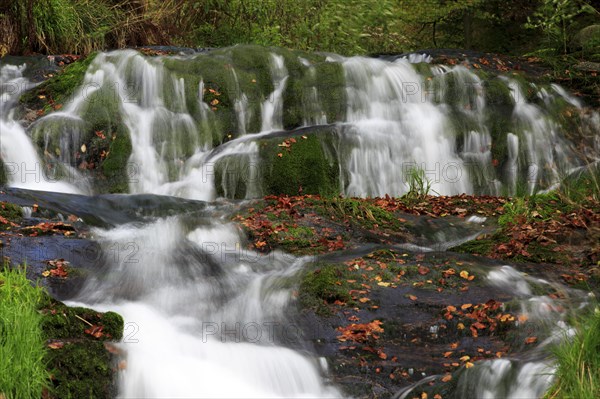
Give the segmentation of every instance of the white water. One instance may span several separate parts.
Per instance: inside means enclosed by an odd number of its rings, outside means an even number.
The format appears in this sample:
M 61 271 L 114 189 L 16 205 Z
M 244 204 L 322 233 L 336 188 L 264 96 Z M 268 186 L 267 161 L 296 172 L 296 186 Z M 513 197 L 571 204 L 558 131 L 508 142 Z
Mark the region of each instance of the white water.
M 121 346 L 127 352 L 127 366 L 122 375 L 120 396 L 156 398 L 214 398 L 335 397 L 339 395 L 335 389 L 324 386 L 315 360 L 278 344 L 278 339 L 288 344 L 299 343 L 296 326 L 286 319 L 284 311 L 293 293 L 281 284 L 300 270 L 305 261 L 280 253 L 263 256 L 244 249 L 235 226 L 217 223 L 187 231 L 179 218 L 167 218 L 142 226 L 128 225 L 109 230 L 95 230 L 94 234 L 107 253 L 127 242 L 129 256 L 114 260 L 108 265 L 110 272 L 99 279 L 90 281 L 84 291 L 90 293 L 85 302 L 98 308 L 114 310 L 123 315 L 126 321 L 125 339 Z
M 408 175 L 410 170 L 415 168 L 424 170 L 427 178 L 432 181 L 432 190 L 444 196 L 472 191 L 470 180 L 462 161 L 456 153 L 456 139 L 451 131 L 444 109 L 423 96 L 424 81 L 407 60 L 402 59 L 392 63 L 386 61 L 354 57 L 346 60 L 343 65 L 346 73 L 348 105 L 347 119 L 353 126 L 352 131 L 358 144 L 351 152 L 347 168 L 351 178 L 345 194 L 355 196 L 382 196 L 386 194 L 400 195 L 408 191 Z
M 279 130 L 283 128 L 283 94 L 285 90 L 288 78 L 288 72 L 285 65 L 283 56 L 271 54 L 271 63 L 270 67 L 273 78 L 273 83 L 274 89 L 262 105 L 262 126 L 261 131 Z

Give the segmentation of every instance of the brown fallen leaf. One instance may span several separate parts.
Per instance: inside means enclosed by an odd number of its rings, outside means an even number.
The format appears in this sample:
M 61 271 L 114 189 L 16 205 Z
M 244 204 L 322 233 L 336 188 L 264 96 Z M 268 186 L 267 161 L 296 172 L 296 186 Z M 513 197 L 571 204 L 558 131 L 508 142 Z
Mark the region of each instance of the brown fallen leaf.
M 53 342 L 47 345 L 48 348 L 53 349 L 60 349 L 64 347 L 64 343 L 63 342 L 55 341 L 57 342 Z

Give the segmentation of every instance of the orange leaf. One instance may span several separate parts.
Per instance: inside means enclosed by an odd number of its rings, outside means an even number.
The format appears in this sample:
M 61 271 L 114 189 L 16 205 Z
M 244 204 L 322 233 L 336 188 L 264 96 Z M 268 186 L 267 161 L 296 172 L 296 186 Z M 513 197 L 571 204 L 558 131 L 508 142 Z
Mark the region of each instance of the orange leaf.
M 413 301 L 416 301 L 417 299 L 417 297 L 413 295 L 408 295 L 408 298 Z
M 469 304 L 463 304 L 461 307 L 462 310 L 465 310 L 473 306 L 471 305 L 473 304 L 467 303 Z
M 442 382 L 447 382 L 452 380 L 452 376 L 451 374 L 448 374 L 444 375 L 441 379 Z
M 447 358 L 452 355 L 453 352 L 452 351 L 448 351 L 446 352 L 442 355 L 446 358 Z
M 536 342 L 537 342 L 537 337 L 528 337 L 525 339 L 525 343 L 528 344 L 532 344 Z

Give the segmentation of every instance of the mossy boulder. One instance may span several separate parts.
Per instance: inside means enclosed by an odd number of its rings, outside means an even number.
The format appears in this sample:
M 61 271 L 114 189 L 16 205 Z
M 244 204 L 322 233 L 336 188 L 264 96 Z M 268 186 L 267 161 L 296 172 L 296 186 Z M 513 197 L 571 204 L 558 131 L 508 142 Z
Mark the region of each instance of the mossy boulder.
M 294 195 L 300 193 L 330 195 L 340 193 L 340 183 L 339 160 L 334 141 L 335 137 L 331 134 L 312 134 L 307 136 L 303 136 L 296 138 L 294 143 L 290 141 L 289 147 L 285 146 L 286 140 L 276 139 L 261 141 L 259 146 L 260 156 L 262 166 L 261 171 L 262 175 L 264 192 L 277 195 L 281 194 Z
M 46 295 L 40 307 L 43 317 L 41 327 L 48 346 L 45 360 L 51 376 L 48 394 L 50 398 L 114 398 L 117 393 L 116 374 L 118 367 L 118 360 L 115 354 L 117 350 L 111 346 L 110 342 L 120 340 L 123 335 L 124 322 L 121 316 L 113 312 L 100 313 L 91 309 L 76 307 L 68 307 Z
M 343 162 L 345 152 L 339 150 L 339 134 L 334 127 L 312 128 L 310 133 L 303 134 L 303 130 L 294 131 L 287 135 L 276 135 L 270 138 L 260 138 L 250 144 L 259 146 L 256 153 L 234 154 L 219 158 L 215 164 L 215 184 L 218 195 L 233 198 L 253 198 L 265 195 L 296 195 L 300 193 L 310 194 L 334 195 L 339 193 L 342 179 L 340 177 L 340 159 Z
M 46 113 L 51 111 L 58 105 L 63 106 L 68 102 L 73 100 L 73 96 L 81 84 L 83 83 L 86 71 L 94 59 L 97 54 L 93 53 L 70 64 L 57 74 L 33 89 L 24 93 L 20 98 L 20 102 L 26 107 L 32 109 L 43 109 Z
M 570 44 L 572 49 L 575 50 L 593 51 L 598 52 L 600 51 L 600 24 L 594 24 L 586 27 L 582 29 L 576 34 L 574 36 Z

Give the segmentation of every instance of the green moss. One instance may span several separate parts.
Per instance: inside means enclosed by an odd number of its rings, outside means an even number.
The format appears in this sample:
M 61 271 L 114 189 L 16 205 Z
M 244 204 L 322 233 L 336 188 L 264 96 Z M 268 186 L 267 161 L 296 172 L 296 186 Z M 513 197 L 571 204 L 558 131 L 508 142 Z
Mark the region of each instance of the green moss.
M 338 284 L 346 279 L 346 271 L 343 265 L 324 264 L 326 265 L 317 265 L 316 270 L 307 271 L 303 277 L 300 286 L 299 296 L 302 307 L 311 309 L 319 314 L 326 315 L 330 313 L 328 305 L 337 301 L 346 302 L 351 300 L 348 287 L 345 286 L 346 283 Z
M 21 221 L 22 217 L 22 208 L 19 206 L 11 203 L 5 202 L 0 202 L 0 216 L 10 222 L 17 223 Z M 0 224 L 1 226 L 1 221 Z
M 347 108 L 346 86 L 344 70 L 340 63 L 326 62 L 322 62 L 315 65 L 315 69 L 317 78 L 315 85 L 318 92 L 321 105 L 326 115 L 328 123 L 345 121 Z
M 305 194 L 319 194 L 330 195 L 339 192 L 339 169 L 337 159 L 333 156 L 334 152 L 328 139 L 311 135 L 305 139 L 299 138 L 288 149 L 277 146 L 284 140 L 278 139 L 273 139 L 260 142 L 260 155 L 262 168 L 263 190 L 264 194 L 276 194 L 295 195 L 301 192 Z
M 46 296 L 42 306 L 44 316 L 42 322 L 42 328 L 47 339 L 86 339 L 91 337 L 84 331 L 90 328 L 90 324 L 98 326 L 102 326 L 103 340 L 121 340 L 123 333 L 123 320 L 121 316 L 113 312 L 101 313 L 88 308 L 74 307 L 68 307 L 62 303 Z
M 305 226 L 299 226 L 295 227 L 290 227 L 285 231 L 278 235 L 279 245 L 285 250 L 289 252 L 297 253 L 303 249 L 311 247 L 315 242 L 316 235 L 313 229 Z
M 128 167 L 128 162 L 132 149 L 131 140 L 127 132 L 119 131 L 109 147 L 109 154 L 101 164 L 102 173 L 109 183 L 107 191 L 113 193 L 127 193 L 129 189 L 128 183 L 131 178 L 137 178 L 131 174 L 135 172 L 135 168 L 130 170 Z
M 103 342 L 97 341 L 86 341 L 84 342 L 68 342 L 62 348 L 49 351 L 46 360 L 52 375 L 52 386 L 49 392 L 57 398 L 87 399 L 106 398 L 116 397 L 116 385 L 113 380 L 115 372 L 111 355 L 106 349 Z
M 57 104 L 64 104 L 71 100 L 77 89 L 83 82 L 87 70 L 97 54 L 93 53 L 67 66 L 59 73 L 32 90 L 27 92 L 22 95 L 20 101 L 27 106 L 34 109 L 44 108 L 49 100 L 53 100 Z
M 122 338 L 124 325 L 123 318 L 114 312 L 101 313 L 90 309 L 79 307 L 69 307 L 45 294 L 41 307 L 43 316 L 41 326 L 45 338 L 50 342 L 59 343 L 58 347 L 48 351 L 46 357 L 47 367 L 52 376 L 50 390 L 51 397 L 60 398 L 111 398 L 116 396 L 116 374 L 115 359 L 105 346 L 105 341 L 117 341 Z M 90 329 L 101 328 L 99 336 L 90 335 Z
M 449 248 L 450 251 L 482 255 L 488 255 L 492 249 L 495 243 L 493 239 L 479 239 L 466 242 L 460 245 L 455 247 Z

